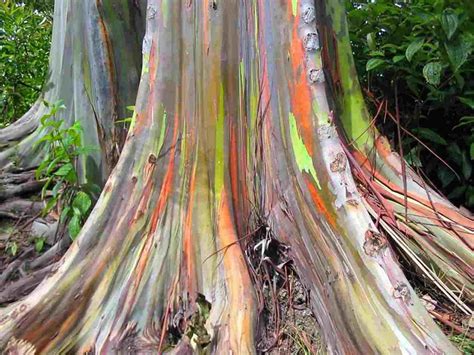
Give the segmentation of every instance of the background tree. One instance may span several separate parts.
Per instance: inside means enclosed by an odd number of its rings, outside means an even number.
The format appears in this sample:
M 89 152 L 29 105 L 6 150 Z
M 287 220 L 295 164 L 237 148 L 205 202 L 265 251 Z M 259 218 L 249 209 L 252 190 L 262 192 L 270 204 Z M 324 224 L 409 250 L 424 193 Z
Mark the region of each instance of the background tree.
M 48 56 L 51 43 L 52 17 L 51 18 L 52 1 L 41 1 L 21 2 L 8 0 L 0 3 L 0 44 L 1 52 L 0 71 L 2 75 L 2 80 L 0 84 L 0 127 L 4 127 L 24 114 L 36 100 L 46 79 L 47 71 Z

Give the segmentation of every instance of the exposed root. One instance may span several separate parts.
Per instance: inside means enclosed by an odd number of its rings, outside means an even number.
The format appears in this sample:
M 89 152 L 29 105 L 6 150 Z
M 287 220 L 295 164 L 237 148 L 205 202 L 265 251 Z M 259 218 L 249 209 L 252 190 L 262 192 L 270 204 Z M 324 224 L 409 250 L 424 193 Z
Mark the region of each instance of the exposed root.
M 0 175 L 0 202 L 9 199 L 19 196 L 23 196 L 34 193 L 40 190 L 43 184 L 43 183 L 35 179 L 35 170 L 29 170 L 27 171 L 22 171 Z
M 2 253 L 0 257 L 0 304 L 13 302 L 19 299 L 37 286 L 46 277 L 53 264 L 58 262 L 72 242 L 64 229 L 58 230 L 58 223 L 48 217 L 47 219 L 38 218 L 41 212 L 42 202 L 34 202 L 24 199 L 8 200 L 0 206 L 0 215 L 10 219 L 15 222 L 7 225 L 0 241 L 0 249 Z M 38 238 L 42 239 L 44 250 L 35 250 L 33 243 Z M 15 252 L 8 252 L 8 247 L 15 244 Z
M 41 202 L 33 201 L 25 199 L 12 199 L 0 204 L 0 218 L 19 219 L 26 215 L 36 215 L 40 213 L 43 209 L 43 205 Z
M 0 293 L 0 304 L 3 304 L 15 301 L 30 293 L 44 278 L 54 270 L 56 264 L 51 264 L 44 268 L 31 273 L 7 285 Z

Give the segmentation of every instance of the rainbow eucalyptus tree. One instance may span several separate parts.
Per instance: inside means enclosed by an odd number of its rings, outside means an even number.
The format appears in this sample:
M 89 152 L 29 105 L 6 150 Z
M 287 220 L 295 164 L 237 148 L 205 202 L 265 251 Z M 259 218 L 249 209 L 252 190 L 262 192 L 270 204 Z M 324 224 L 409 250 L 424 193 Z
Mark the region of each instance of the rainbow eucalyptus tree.
M 10 351 L 49 353 L 140 353 L 210 351 L 214 353 L 256 353 L 260 304 L 242 242 L 264 223 L 265 231 L 286 246 L 302 283 L 310 292 L 310 302 L 329 353 L 452 353 L 456 351 L 425 309 L 401 269 L 391 245 L 398 245 L 419 272 L 438 286 L 461 311 L 471 314 L 474 219 L 450 204 L 415 175 L 372 126 L 355 74 L 342 1 L 205 0 L 91 1 L 57 0 L 51 66 L 51 99 L 69 97 L 67 116 L 85 123 L 85 139 L 103 148 L 94 160 L 99 167 L 111 167 L 121 143 L 113 123 L 134 96 L 136 110 L 118 162 L 108 178 L 98 202 L 80 234 L 60 262 L 30 295 L 0 310 L 0 345 Z M 37 104 L 15 127 L 27 128 L 0 131 L 5 156 L 17 145 L 23 160 L 33 166 L 31 146 L 40 109 Z M 170 348 L 168 333 L 172 328 L 186 329 Z M 135 45 L 145 22 L 146 27 L 141 50 Z M 135 77 L 141 56 L 140 87 L 135 91 Z M 6 172 L 15 170 L 4 162 Z

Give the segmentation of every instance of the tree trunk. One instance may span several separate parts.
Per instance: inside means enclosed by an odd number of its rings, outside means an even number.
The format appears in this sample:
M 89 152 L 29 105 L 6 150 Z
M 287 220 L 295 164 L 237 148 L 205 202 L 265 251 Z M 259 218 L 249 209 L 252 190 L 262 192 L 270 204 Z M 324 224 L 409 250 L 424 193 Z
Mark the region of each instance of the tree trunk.
M 392 237 L 411 261 L 425 276 L 428 281 L 433 284 L 460 310 L 469 316 L 473 313 L 468 306 L 474 302 L 474 254 L 472 250 L 474 246 L 474 216 L 469 212 L 460 210 L 426 184 L 400 157 L 397 153 L 391 151 L 390 146 L 386 138 L 378 133 L 364 103 L 356 73 L 349 41 L 348 31 L 342 7 L 335 6 L 333 2 L 321 3 L 322 21 L 321 32 L 327 44 L 323 50 L 327 70 L 329 74 L 332 92 L 335 98 L 341 126 L 358 165 L 362 167 L 356 174 L 363 181 L 364 189 L 371 191 L 366 201 L 372 214 L 379 215 L 380 227 Z M 396 116 L 389 113 L 387 119 L 397 120 Z M 373 183 L 367 184 L 368 179 Z
M 351 165 L 359 175 L 365 166 L 358 170 L 350 162 L 337 128 L 340 119 L 349 138 L 347 123 L 357 112 L 343 100 L 359 99 L 359 88 L 334 94 L 334 111 L 328 84 L 336 84 L 330 60 L 341 62 L 341 52 L 330 51 L 333 39 L 318 34 L 334 33 L 348 39 L 332 16 L 339 13 L 345 25 L 342 1 L 331 2 L 331 8 L 310 0 L 213 1 L 148 0 L 141 81 L 136 100 L 136 112 L 120 158 L 84 228 L 57 268 L 26 298 L 0 311 L 0 346 L 31 348 L 43 353 L 71 352 L 84 353 L 187 351 L 205 348 L 214 353 L 256 353 L 258 312 L 257 293 L 250 274 L 242 241 L 263 225 L 268 235 L 287 245 L 297 271 L 310 294 L 312 306 L 329 353 L 452 353 L 456 351 L 428 314 L 402 272 L 387 240 L 372 220 L 351 173 Z M 127 63 L 117 60 L 123 70 L 113 77 L 131 84 L 122 91 L 127 98 L 134 95 Z M 111 37 L 131 36 L 119 17 L 110 19 Z M 80 7 L 78 17 L 89 20 L 89 1 L 71 2 Z M 170 329 L 182 329 L 175 349 L 170 348 Z M 385 220 L 399 236 L 402 225 Z M 91 50 L 106 43 L 104 38 L 91 42 Z M 53 54 L 52 67 L 60 65 L 62 56 Z M 352 61 L 348 62 L 351 81 L 355 82 Z M 104 156 L 109 148 L 99 135 Z M 210 316 L 201 311 L 210 302 Z M 97 91 L 107 84 L 97 80 Z M 70 2 L 56 1 L 59 8 Z M 462 267 L 458 273 L 468 280 Z
M 125 106 L 134 104 L 140 75 L 141 57 L 141 43 L 144 33 L 144 20 L 141 15 L 141 10 L 130 0 L 109 1 L 91 0 L 85 1 L 57 0 L 55 6 L 52 43 L 48 78 L 44 92 L 34 106 L 20 119 L 0 132 L 0 170 L 11 171 L 35 167 L 42 159 L 42 146 L 33 144 L 45 134 L 37 130 L 41 117 L 50 111 L 42 100 L 52 103 L 62 99 L 68 110 L 58 112 L 55 118 L 64 121 L 68 126 L 79 120 L 84 131 L 84 145 L 100 148 L 84 159 L 80 158 L 79 171 L 82 179 L 103 185 L 116 162 L 126 135 L 126 130 L 123 124 L 115 124 L 127 115 Z

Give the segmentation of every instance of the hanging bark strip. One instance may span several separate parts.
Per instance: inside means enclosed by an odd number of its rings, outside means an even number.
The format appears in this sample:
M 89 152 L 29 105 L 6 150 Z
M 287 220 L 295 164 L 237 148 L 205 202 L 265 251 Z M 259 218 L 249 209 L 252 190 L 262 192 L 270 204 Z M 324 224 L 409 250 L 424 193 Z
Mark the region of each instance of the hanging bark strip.
M 122 154 L 84 228 L 55 271 L 29 297 L 0 310 L 0 347 L 32 348 L 41 353 L 90 353 L 188 351 L 206 348 L 215 353 L 256 353 L 256 297 L 239 240 L 258 227 L 250 224 L 252 211 L 264 217 L 274 236 L 287 245 L 303 284 L 310 290 L 311 302 L 330 353 L 452 353 L 456 351 L 433 321 L 406 280 L 386 242 L 370 218 L 355 185 L 335 124 L 339 117 L 330 111 L 321 54 L 317 14 L 321 9 L 308 0 L 207 1 L 148 0 L 147 27 L 143 47 L 143 68 L 133 121 Z

